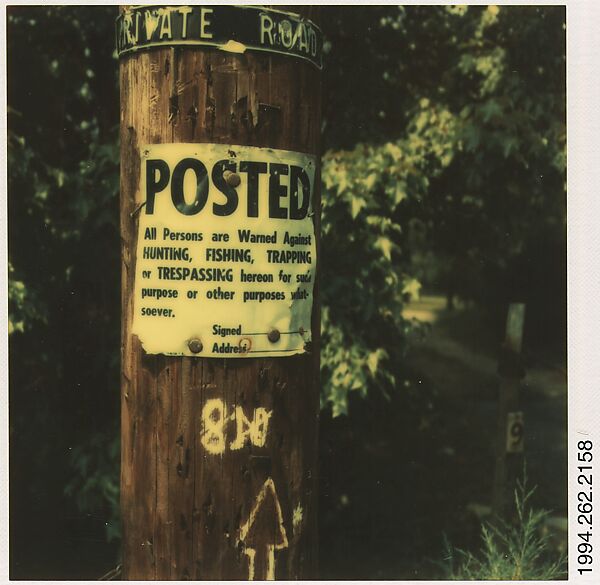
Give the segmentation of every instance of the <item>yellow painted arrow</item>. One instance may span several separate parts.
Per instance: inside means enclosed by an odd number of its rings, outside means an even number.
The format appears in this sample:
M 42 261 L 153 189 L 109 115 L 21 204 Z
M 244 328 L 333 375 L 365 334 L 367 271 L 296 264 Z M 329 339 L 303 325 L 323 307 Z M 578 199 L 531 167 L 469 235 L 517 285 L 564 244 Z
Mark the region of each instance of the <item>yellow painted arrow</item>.
M 239 539 L 245 544 L 245 552 L 249 560 L 249 580 L 254 580 L 256 576 L 256 569 L 262 570 L 263 574 L 257 578 L 265 580 L 275 580 L 275 551 L 289 547 L 280 504 L 272 478 L 268 478 L 262 487 L 246 522 L 240 529 Z M 266 554 L 265 562 L 257 562 L 257 550 L 259 555 Z

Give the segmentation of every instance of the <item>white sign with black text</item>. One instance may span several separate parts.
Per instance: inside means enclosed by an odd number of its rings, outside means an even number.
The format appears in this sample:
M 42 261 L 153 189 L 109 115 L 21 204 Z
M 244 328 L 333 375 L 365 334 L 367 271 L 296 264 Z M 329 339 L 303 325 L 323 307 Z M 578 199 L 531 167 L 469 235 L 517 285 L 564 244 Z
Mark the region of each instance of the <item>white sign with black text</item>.
M 146 145 L 141 152 L 139 206 L 139 224 L 135 272 L 133 333 L 139 337 L 146 353 L 206 357 L 284 356 L 304 352 L 311 339 L 311 318 L 316 267 L 316 246 L 312 199 L 314 194 L 316 157 L 300 153 L 263 148 L 213 144 L 178 144 Z

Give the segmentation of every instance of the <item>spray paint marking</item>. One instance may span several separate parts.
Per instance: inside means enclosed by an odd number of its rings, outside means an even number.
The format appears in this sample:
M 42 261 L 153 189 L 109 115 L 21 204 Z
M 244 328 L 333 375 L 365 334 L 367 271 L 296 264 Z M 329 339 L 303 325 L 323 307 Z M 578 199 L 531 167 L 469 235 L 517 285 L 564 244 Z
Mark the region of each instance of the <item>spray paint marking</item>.
M 281 550 L 289 546 L 280 505 L 272 478 L 268 478 L 262 487 L 246 522 L 240 529 L 239 540 L 245 544 L 245 553 L 248 557 L 249 563 L 249 580 L 259 579 L 270 580 L 275 580 L 275 550 Z M 263 554 L 267 557 L 261 563 L 256 561 Z M 257 569 L 263 573 L 256 577 Z
M 235 421 L 236 436 L 229 444 L 229 450 L 239 450 L 248 442 L 257 447 L 264 447 L 267 439 L 269 420 L 273 412 L 261 407 L 254 409 L 252 419 L 247 418 L 241 406 L 236 406 L 231 414 L 227 415 L 225 404 L 221 399 L 215 398 L 206 401 L 201 414 L 201 423 L 200 439 L 203 446 L 210 454 L 219 455 L 224 453 L 227 447 L 226 430 L 227 423 Z
M 302 504 L 298 504 L 294 510 L 293 513 L 292 523 L 294 534 L 296 534 L 302 522 L 303 518 L 303 509 L 301 505 Z
M 261 407 L 254 409 L 254 415 L 253 420 L 249 420 L 244 413 L 242 407 L 238 406 L 235 408 L 236 434 L 236 439 L 230 443 L 230 450 L 240 450 L 243 446 L 248 438 L 255 447 L 264 447 L 267 437 L 268 426 L 272 411 L 268 411 Z
M 225 438 L 224 434 L 225 414 L 225 409 L 223 401 L 219 399 L 209 399 L 203 407 L 201 416 L 202 420 L 201 443 L 209 453 L 216 454 L 222 454 L 225 450 Z
M 256 549 L 246 548 L 244 552 L 248 556 L 249 562 L 249 575 L 248 580 L 251 580 L 250 581 L 254 580 L 255 567 L 255 563 Z

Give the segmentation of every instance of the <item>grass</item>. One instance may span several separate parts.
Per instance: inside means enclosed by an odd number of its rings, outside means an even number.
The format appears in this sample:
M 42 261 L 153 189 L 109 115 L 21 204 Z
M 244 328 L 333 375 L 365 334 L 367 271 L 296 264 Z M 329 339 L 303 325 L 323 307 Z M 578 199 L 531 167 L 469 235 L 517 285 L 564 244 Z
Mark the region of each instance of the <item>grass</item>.
M 447 541 L 446 564 L 446 578 L 457 580 L 553 580 L 567 578 L 567 564 L 566 555 L 553 553 L 547 534 L 543 533 L 542 526 L 549 512 L 533 509 L 529 502 L 535 490 L 526 490 L 526 480 L 519 482 L 515 492 L 516 520 L 511 523 L 500 520 L 494 523 L 483 524 L 481 531 L 482 547 L 478 555 L 459 549 L 454 549 Z

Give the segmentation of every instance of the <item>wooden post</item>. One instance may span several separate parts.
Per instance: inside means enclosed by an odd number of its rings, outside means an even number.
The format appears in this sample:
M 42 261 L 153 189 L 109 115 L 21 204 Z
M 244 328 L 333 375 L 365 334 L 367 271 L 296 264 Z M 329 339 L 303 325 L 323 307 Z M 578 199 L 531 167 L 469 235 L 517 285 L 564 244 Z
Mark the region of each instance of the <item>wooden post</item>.
M 229 47 L 170 45 L 171 23 L 157 21 L 161 45 L 120 55 L 121 119 L 122 375 L 122 433 L 121 505 L 123 529 L 123 578 L 132 580 L 307 579 L 316 577 L 317 547 L 317 445 L 319 398 L 319 327 L 318 292 L 315 287 L 312 320 L 312 350 L 290 357 L 211 358 L 147 354 L 131 328 L 134 315 L 134 283 L 140 211 L 139 197 L 141 166 L 140 148 L 144 145 L 175 143 L 203 143 L 265 147 L 318 155 L 321 119 L 320 69 L 307 59 L 265 51 L 244 50 L 232 40 Z M 260 407 L 270 414 L 269 430 L 264 447 L 245 441 L 243 447 L 213 456 L 201 442 L 201 429 L 218 415 L 206 403 L 216 399 L 222 407 L 221 418 L 230 417 L 230 428 L 242 425 L 242 435 L 248 431 L 243 420 L 235 422 L 230 413 L 248 417 Z M 220 17 L 216 5 L 200 17 L 206 39 Z M 318 245 L 320 202 L 317 169 L 312 203 Z M 289 9 L 313 21 L 319 16 L 317 7 L 295 6 Z M 229 22 L 231 30 L 245 26 L 243 18 Z M 189 7 L 175 7 L 178 17 L 184 17 Z M 132 27 L 124 33 L 134 37 L 140 33 Z M 145 26 L 143 18 L 132 25 Z
M 496 516 L 506 519 L 514 507 L 514 491 L 517 479 L 523 472 L 524 427 L 523 414 L 520 409 L 519 391 L 520 381 L 525 374 L 521 361 L 522 340 L 525 312 L 525 305 L 521 303 L 511 303 L 508 310 L 505 339 L 500 357 L 498 369 L 500 376 L 498 418 L 495 450 L 496 454 L 496 461 L 492 500 L 492 507 Z

